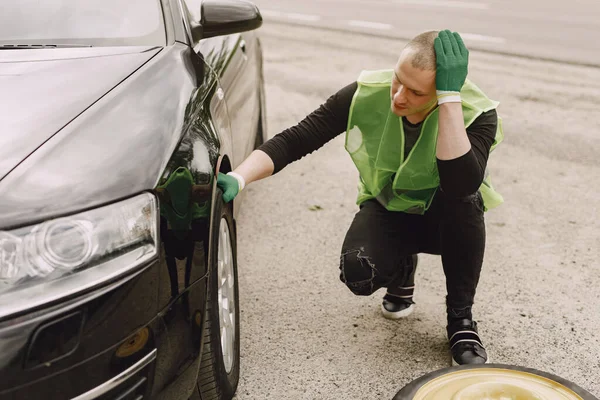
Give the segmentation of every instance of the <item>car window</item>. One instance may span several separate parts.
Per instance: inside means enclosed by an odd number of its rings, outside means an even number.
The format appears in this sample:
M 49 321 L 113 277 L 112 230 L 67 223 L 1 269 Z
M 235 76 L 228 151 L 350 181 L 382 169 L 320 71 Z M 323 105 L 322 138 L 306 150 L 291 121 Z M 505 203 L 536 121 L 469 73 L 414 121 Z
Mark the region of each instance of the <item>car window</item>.
M 166 45 L 166 40 L 161 6 L 159 0 L 27 0 L 8 1 L 3 6 L 0 15 L 0 44 L 5 45 L 17 44 L 28 45 L 76 45 L 107 46 L 130 45 Z

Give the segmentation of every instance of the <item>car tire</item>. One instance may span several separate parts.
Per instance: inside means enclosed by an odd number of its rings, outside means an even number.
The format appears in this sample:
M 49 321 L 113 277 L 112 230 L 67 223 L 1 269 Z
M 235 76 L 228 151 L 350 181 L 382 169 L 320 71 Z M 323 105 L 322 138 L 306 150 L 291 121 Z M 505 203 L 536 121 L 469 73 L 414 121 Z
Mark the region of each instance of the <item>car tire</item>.
M 547 380 L 552 381 L 565 387 L 573 391 L 584 400 L 599 400 L 584 389 L 565 379 L 549 373 L 530 368 L 511 365 L 499 364 L 487 364 L 485 365 L 465 365 L 446 368 L 434 371 L 414 380 L 404 387 L 394 396 L 393 400 L 412 400 L 420 389 L 437 378 L 460 371 L 467 370 L 487 370 L 494 369 L 518 371 L 536 376 L 542 377 Z
M 234 395 L 238 387 L 240 364 L 239 306 L 235 229 L 231 208 L 223 204 L 221 190 L 217 189 L 217 200 L 212 215 L 212 221 L 209 260 L 209 268 L 206 309 L 204 319 L 202 357 L 197 380 L 202 400 L 230 400 Z M 224 314 L 234 325 L 224 329 L 227 324 L 221 322 Z M 228 310 L 224 310 L 221 299 L 227 296 Z M 233 334 L 233 343 L 228 339 L 225 329 L 229 329 Z M 227 342 L 228 351 L 224 352 L 223 342 Z M 229 260 L 224 259 L 226 251 L 230 256 Z M 226 286 L 233 286 L 228 289 L 223 286 L 224 281 Z M 231 262 L 229 266 L 224 266 L 227 261 Z M 224 275 L 225 270 L 230 270 Z

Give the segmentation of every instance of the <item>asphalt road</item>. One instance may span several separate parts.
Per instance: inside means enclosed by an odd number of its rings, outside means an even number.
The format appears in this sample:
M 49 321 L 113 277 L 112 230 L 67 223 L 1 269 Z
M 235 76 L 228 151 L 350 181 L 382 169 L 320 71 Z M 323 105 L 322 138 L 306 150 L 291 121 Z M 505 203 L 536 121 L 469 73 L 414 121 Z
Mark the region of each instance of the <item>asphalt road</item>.
M 600 396 L 600 268 L 599 261 L 600 126 L 600 69 L 536 61 L 471 51 L 470 76 L 489 96 L 502 102 L 498 111 L 503 118 L 506 138 L 489 159 L 495 185 L 504 196 L 507 203 L 487 214 L 487 249 L 474 312 L 492 361 L 539 369 L 562 376 Z M 272 177 L 248 186 L 239 218 L 239 268 L 241 311 L 241 377 L 237 400 L 287 399 L 390 399 L 403 385 L 427 373 L 451 365 L 445 334 L 444 281 L 440 257 L 422 256 L 416 280 L 416 312 L 402 322 L 384 320 L 379 313 L 382 291 L 370 297 L 356 297 L 339 281 L 338 262 L 343 238 L 357 209 L 355 204 L 357 172 L 343 148 L 343 135 Z M 361 69 L 392 68 L 404 43 L 399 40 L 293 26 L 268 20 L 260 30 L 264 47 L 269 136 L 297 123 L 338 89 L 356 79 Z M 469 30 L 500 37 L 502 32 Z M 581 40 L 580 46 L 598 46 Z M 359 18 L 371 19 L 366 10 Z
M 600 3 L 596 0 L 573 0 L 567 1 L 545 0 L 301 0 L 255 0 L 266 19 L 276 21 L 337 29 L 358 31 L 367 33 L 409 39 L 423 31 L 449 29 L 460 32 L 469 47 L 502 53 L 600 66 Z

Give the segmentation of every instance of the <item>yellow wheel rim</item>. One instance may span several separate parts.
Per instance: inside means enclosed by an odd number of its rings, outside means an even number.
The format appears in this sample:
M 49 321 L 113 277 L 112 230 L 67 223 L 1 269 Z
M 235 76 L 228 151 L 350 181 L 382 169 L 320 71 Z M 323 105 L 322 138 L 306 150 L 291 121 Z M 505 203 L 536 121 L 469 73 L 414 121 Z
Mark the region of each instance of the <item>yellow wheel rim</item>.
M 547 378 L 526 372 L 504 369 L 481 368 L 452 372 L 432 380 L 421 387 L 414 396 L 412 400 L 583 400 L 579 395 L 563 385 Z

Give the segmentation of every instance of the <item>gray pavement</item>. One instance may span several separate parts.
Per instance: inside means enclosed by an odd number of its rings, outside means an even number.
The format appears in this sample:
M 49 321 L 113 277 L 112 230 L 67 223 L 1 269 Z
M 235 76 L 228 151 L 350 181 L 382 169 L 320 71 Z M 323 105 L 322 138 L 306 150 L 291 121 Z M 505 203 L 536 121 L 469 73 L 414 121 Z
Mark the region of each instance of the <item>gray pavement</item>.
M 558 60 L 600 66 L 600 3 L 596 0 L 574 0 L 568 1 L 542 0 L 329 0 L 255 0 L 267 20 L 346 30 L 352 30 L 370 34 L 408 39 L 423 31 L 431 30 L 450 29 L 460 32 L 470 48 L 537 58 Z
M 504 120 L 506 140 L 489 159 L 495 183 L 507 202 L 486 215 L 488 234 L 486 256 L 474 310 L 484 340 L 493 362 L 520 365 L 555 373 L 578 384 L 598 396 L 600 392 L 600 296 L 599 234 L 600 152 L 598 109 L 600 102 L 600 69 L 547 63 L 471 51 L 470 78 L 501 104 L 499 111 Z M 445 337 L 444 281 L 440 257 L 422 256 L 416 282 L 416 312 L 405 320 L 395 322 L 382 319 L 378 309 L 383 292 L 365 298 L 352 295 L 338 279 L 339 253 L 344 236 L 357 208 L 355 204 L 357 173 L 343 147 L 343 134 L 316 152 L 291 165 L 273 177 L 249 185 L 239 217 L 239 268 L 241 311 L 241 377 L 237 399 L 390 399 L 402 386 L 428 372 L 451 365 Z M 302 119 L 338 89 L 356 79 L 361 69 L 391 68 L 405 42 L 362 35 L 303 28 L 267 21 L 261 30 L 264 49 L 269 131 L 270 137 Z

